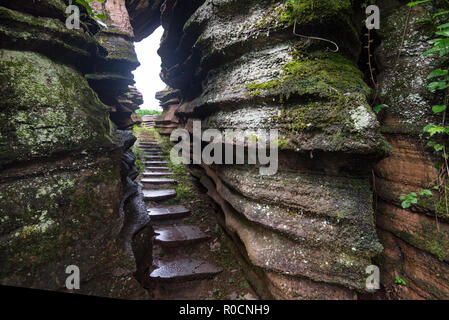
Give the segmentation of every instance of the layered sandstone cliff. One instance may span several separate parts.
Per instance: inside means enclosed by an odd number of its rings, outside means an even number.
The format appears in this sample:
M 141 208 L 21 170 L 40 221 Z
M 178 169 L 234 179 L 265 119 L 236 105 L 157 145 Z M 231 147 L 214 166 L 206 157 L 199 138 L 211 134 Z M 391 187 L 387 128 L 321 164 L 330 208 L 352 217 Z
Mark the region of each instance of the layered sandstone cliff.
M 56 0 L 34 1 L 0 1 L 0 119 L 0 284 L 62 291 L 66 290 L 66 267 L 72 265 L 79 267 L 81 275 L 81 293 L 122 298 L 146 298 L 146 293 L 132 277 L 137 265 L 131 246 L 132 236 L 148 222 L 141 216 L 142 204 L 137 185 L 131 180 L 136 178 L 133 154 L 128 151 L 136 139 L 131 134 L 117 130 L 111 119 L 121 128 L 129 125 L 129 116 L 137 106 L 132 100 L 139 101 L 139 93 L 129 88 L 131 81 L 116 80 L 126 77 L 137 64 L 130 34 L 126 39 L 116 31 L 100 31 L 100 26 L 82 11 L 81 30 L 70 30 L 65 26 L 67 2 Z M 113 88 L 108 94 L 98 89 L 106 82 Z M 115 56 L 124 47 L 125 57 Z
M 180 90 L 175 90 L 168 88 L 164 89 L 166 90 L 161 91 L 156 94 L 156 99 L 160 100 L 160 105 L 163 110 L 162 114 L 156 119 L 156 125 L 155 127 L 161 135 L 170 135 L 175 129 L 179 127 L 179 120 L 176 114 L 180 101 Z
M 441 162 L 441 157 L 430 148 L 426 146 L 428 139 L 421 131 L 427 124 L 438 123 L 438 115 L 433 114 L 431 106 L 439 103 L 440 96 L 431 93 L 426 87 L 428 74 L 443 61 L 436 56 L 425 56 L 421 54 L 432 47 L 427 41 L 433 37 L 434 28 L 432 23 L 421 21 L 431 12 L 436 12 L 437 7 L 426 5 L 411 9 L 387 1 L 384 6 L 384 26 L 380 31 L 382 43 L 376 52 L 376 58 L 381 69 L 379 80 L 380 98 L 390 107 L 381 112 L 383 134 L 393 147 L 392 155 L 378 164 L 375 169 L 375 202 L 377 230 L 385 249 L 378 260 L 382 271 L 382 281 L 391 298 L 416 299 L 449 299 L 449 222 L 444 199 L 432 188 L 439 183 L 438 172 L 435 168 L 435 163 Z M 434 196 L 419 199 L 418 204 L 404 210 L 398 197 L 414 192 L 419 192 L 425 189 L 433 189 Z M 396 278 L 404 279 L 406 286 L 395 285 Z M 407 30 L 402 46 L 403 29 Z
M 298 299 L 324 298 L 351 299 L 365 286 L 365 269 L 383 249 L 377 238 L 374 222 L 369 178 L 373 164 L 388 154 L 388 146 L 378 132 L 378 122 L 367 101 L 370 90 L 356 64 L 361 49 L 360 36 L 361 24 L 350 1 L 323 1 L 314 5 L 306 1 L 297 12 L 284 1 L 196 1 L 196 10 L 189 16 L 189 8 L 182 8 L 167 0 L 162 7 L 161 22 L 166 29 L 159 52 L 162 58 L 162 77 L 167 84 L 181 91 L 182 101 L 176 112 L 190 130 L 192 119 L 201 119 L 203 128 L 254 130 L 275 129 L 280 130 L 279 172 L 272 176 L 261 176 L 257 167 L 234 165 L 208 166 L 204 164 L 191 170 L 225 212 L 222 225 L 234 242 L 241 258 L 248 267 L 248 276 L 263 298 Z M 307 41 L 293 34 L 294 19 L 298 32 L 328 39 L 338 44 L 339 51 L 334 54 L 334 44 L 322 41 Z
M 358 69 L 357 62 L 365 64 L 364 57 L 359 60 L 364 35 L 363 10 L 349 1 L 302 1 L 297 10 L 284 1 L 197 1 L 187 4 L 166 0 L 161 7 L 161 22 L 165 30 L 159 52 L 162 58 L 162 78 L 171 88 L 180 90 L 181 101 L 173 116 L 166 110 L 165 119 L 179 118 L 181 127 L 191 129 L 193 120 L 201 120 L 203 128 L 255 130 L 262 128 L 278 128 L 281 133 L 279 174 L 269 177 L 260 177 L 257 168 L 241 166 L 195 166 L 190 170 L 207 188 L 211 196 L 225 212 L 221 223 L 240 253 L 252 283 L 263 297 L 290 298 L 354 298 L 364 287 L 364 267 L 371 263 L 379 265 L 384 294 L 390 298 L 447 298 L 447 278 L 448 228 L 442 199 L 422 202 L 408 210 L 402 209 L 399 196 L 429 188 L 436 183 L 435 155 L 427 150 L 421 134 L 423 126 L 434 122 L 430 106 L 436 103 L 426 88 L 426 76 L 437 64 L 434 57 L 421 57 L 433 32 L 432 25 L 420 21 L 432 8 L 428 4 L 411 10 L 399 1 L 380 1 L 383 27 L 378 33 L 380 46 L 376 51 L 376 61 L 381 71 L 378 78 L 379 94 L 371 91 Z M 381 128 L 367 102 L 371 94 L 391 107 L 381 112 Z M 406 286 L 395 284 L 396 278 L 405 279 Z M 311 40 L 310 35 L 335 42 Z M 376 227 L 373 221 L 373 208 L 376 212 Z M 383 133 L 388 143 L 378 134 Z

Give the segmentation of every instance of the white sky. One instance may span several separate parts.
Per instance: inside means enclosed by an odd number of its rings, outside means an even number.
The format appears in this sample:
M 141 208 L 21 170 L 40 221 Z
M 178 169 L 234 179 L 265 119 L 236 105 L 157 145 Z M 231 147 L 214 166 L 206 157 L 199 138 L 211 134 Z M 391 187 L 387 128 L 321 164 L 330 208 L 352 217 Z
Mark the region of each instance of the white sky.
M 135 85 L 143 95 L 144 103 L 140 108 L 142 109 L 157 110 L 162 110 L 159 106 L 159 100 L 154 99 L 156 92 L 164 89 L 167 85 L 160 79 L 159 75 L 161 71 L 161 60 L 157 52 L 163 32 L 163 28 L 159 27 L 148 37 L 140 42 L 134 43 L 138 59 L 141 64 L 133 73 L 134 75 Z

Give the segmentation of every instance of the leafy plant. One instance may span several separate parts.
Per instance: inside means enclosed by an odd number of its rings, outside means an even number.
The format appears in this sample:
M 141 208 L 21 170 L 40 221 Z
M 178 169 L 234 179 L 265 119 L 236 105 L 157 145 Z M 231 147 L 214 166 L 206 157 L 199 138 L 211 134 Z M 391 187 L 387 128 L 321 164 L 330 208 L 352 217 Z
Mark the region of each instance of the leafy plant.
M 145 169 L 145 163 L 144 165 L 145 157 L 145 153 L 137 146 L 133 146 L 132 150 L 136 157 L 136 164 L 140 173 L 143 173 Z
M 406 281 L 402 278 L 398 276 L 396 276 L 395 279 L 395 284 L 406 286 Z
M 373 109 L 376 114 L 378 114 L 381 110 L 385 108 L 389 108 L 389 106 L 385 104 L 382 104 L 375 106 Z
M 86 10 L 89 15 L 90 16 L 94 19 L 105 20 L 106 18 L 106 16 L 105 15 L 98 12 L 93 9 L 90 4 L 91 3 L 95 1 L 102 3 L 106 2 L 104 1 L 106 0 L 75 0 L 75 2 L 79 5 L 83 6 Z M 69 1 L 70 6 L 73 2 L 73 0 L 69 0 Z
M 431 191 L 427 189 L 422 191 L 417 194 L 416 192 L 412 192 L 407 195 L 400 196 L 399 200 L 402 200 L 401 206 L 405 209 L 409 208 L 411 205 L 418 204 L 419 200 L 419 197 L 432 197 L 433 195 Z
M 432 112 L 436 115 L 441 115 L 441 121 L 437 124 L 431 124 L 427 125 L 423 128 L 423 132 L 433 139 L 427 142 L 427 146 L 433 148 L 434 152 L 439 153 L 443 159 L 441 163 L 437 163 L 436 166 L 440 171 L 438 185 L 433 187 L 436 190 L 441 190 L 442 196 L 447 199 L 447 190 L 446 183 L 449 173 L 447 146 L 449 131 L 449 126 L 446 125 L 446 116 L 448 100 L 449 76 L 449 69 L 438 68 L 431 71 L 427 78 L 430 82 L 427 86 L 428 90 L 433 93 L 438 94 L 442 93 L 443 99 L 442 103 L 437 105 L 432 105 Z M 436 54 L 440 57 L 448 56 L 449 52 L 449 23 L 436 24 L 435 39 L 428 41 L 433 47 L 422 54 L 425 56 Z M 402 208 L 408 208 L 412 205 L 418 203 L 419 196 L 434 196 L 430 190 L 425 190 L 418 193 L 413 192 L 405 196 L 401 196 L 402 204 Z M 407 4 L 410 8 L 417 5 L 430 2 L 432 0 L 423 0 L 421 1 L 414 1 Z M 449 14 L 449 11 L 445 10 L 436 13 L 432 15 L 433 19 Z M 445 211 L 449 215 L 449 208 L 446 200 Z

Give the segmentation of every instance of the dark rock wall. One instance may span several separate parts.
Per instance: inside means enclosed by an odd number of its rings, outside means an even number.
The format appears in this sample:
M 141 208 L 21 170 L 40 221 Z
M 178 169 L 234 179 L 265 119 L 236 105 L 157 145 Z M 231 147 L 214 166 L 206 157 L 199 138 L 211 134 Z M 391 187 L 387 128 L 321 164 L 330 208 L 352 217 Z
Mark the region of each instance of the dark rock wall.
M 0 258 L 0 284 L 65 291 L 66 266 L 77 265 L 81 273 L 81 293 L 122 298 L 146 298 L 146 293 L 133 277 L 136 265 L 131 243 L 132 236 L 149 222 L 136 186 L 130 180 L 135 179 L 134 159 L 128 150 L 136 139 L 131 134 L 115 130 L 117 125 L 122 128 L 133 124 L 129 118 L 139 100 L 139 93 L 128 87 L 132 82 L 121 78 L 130 78 L 130 71 L 138 65 L 130 37 L 110 28 L 108 33 L 101 31 L 99 26 L 84 14 L 81 30 L 68 30 L 65 25 L 65 11 L 67 3 L 57 0 L 34 1 L 0 1 Z M 106 80 L 113 88 L 108 94 L 99 90 Z
M 163 2 L 162 0 L 126 0 L 126 7 L 130 17 L 130 22 L 133 28 L 134 35 L 135 37 L 135 41 L 141 41 L 150 34 L 156 29 L 160 26 L 160 8 Z

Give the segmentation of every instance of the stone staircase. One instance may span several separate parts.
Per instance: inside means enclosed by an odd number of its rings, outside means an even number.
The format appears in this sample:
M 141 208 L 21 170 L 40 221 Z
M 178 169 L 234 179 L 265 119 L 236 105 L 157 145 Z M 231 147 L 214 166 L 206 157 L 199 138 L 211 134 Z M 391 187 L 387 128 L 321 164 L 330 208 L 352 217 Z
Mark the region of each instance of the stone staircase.
M 149 129 L 154 128 L 155 126 L 155 122 L 158 116 L 156 115 L 146 115 L 142 117 L 143 125 L 145 127 Z
M 187 246 L 193 246 L 209 240 L 209 236 L 203 232 L 196 226 L 182 224 L 184 219 L 192 213 L 182 205 L 164 205 L 164 201 L 175 198 L 177 194 L 175 189 L 177 181 L 169 177 L 173 175 L 168 166 L 168 154 L 164 153 L 158 144 L 157 139 L 146 132 L 139 137 L 139 148 L 144 151 L 147 161 L 145 161 L 146 169 L 140 182 L 143 186 L 143 192 L 148 212 L 151 218 L 151 223 L 154 230 L 153 245 L 158 246 L 164 251 L 163 258 L 153 258 L 153 264 L 143 282 L 144 287 L 148 289 L 152 299 L 196 299 L 197 297 L 192 295 L 191 290 L 192 286 L 197 286 L 198 282 L 209 281 L 222 271 L 222 268 L 203 260 L 186 257 L 183 252 Z M 144 126 L 151 129 L 154 125 L 154 120 L 148 117 L 144 121 Z

